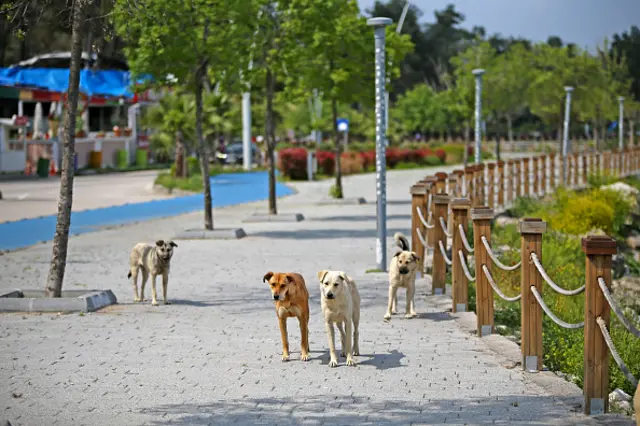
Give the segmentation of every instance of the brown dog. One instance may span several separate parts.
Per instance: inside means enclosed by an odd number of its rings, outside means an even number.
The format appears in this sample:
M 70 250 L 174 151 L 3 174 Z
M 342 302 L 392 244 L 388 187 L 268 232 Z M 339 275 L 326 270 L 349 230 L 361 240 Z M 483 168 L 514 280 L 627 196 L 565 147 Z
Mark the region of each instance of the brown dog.
M 309 296 L 304 279 L 299 273 L 276 273 L 269 271 L 264 275 L 263 280 L 269 284 L 275 304 L 276 312 L 279 322 L 283 348 L 282 361 L 289 361 L 289 348 L 287 328 L 286 322 L 288 317 L 294 317 L 298 318 L 301 332 L 301 360 L 306 362 L 309 358 L 308 327 L 309 317 L 309 306 L 308 302 Z

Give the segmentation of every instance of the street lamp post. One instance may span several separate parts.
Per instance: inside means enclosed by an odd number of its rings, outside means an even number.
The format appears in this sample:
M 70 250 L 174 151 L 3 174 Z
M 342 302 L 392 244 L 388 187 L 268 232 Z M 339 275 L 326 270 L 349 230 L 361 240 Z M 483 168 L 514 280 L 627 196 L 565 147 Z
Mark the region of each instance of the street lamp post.
M 475 146 L 475 163 L 477 164 L 481 163 L 481 109 L 482 81 L 482 77 L 486 70 L 480 69 L 475 69 L 471 72 L 475 75 Z
M 622 151 L 624 146 L 623 137 L 624 139 L 624 133 L 623 129 L 624 123 L 624 102 L 625 98 L 621 96 L 618 98 L 619 104 L 619 150 Z
M 565 86 L 566 97 L 565 108 L 564 124 L 563 129 L 563 143 L 562 147 L 563 165 L 563 185 L 567 185 L 568 173 L 568 155 L 569 133 L 570 112 L 571 106 L 571 95 L 574 89 L 573 87 L 569 86 Z
M 375 109 L 376 121 L 376 183 L 377 205 L 377 226 L 376 257 L 377 269 L 381 271 L 387 271 L 386 258 L 386 160 L 385 156 L 386 150 L 386 111 L 385 84 L 386 80 L 385 61 L 385 27 L 393 22 L 390 18 L 382 17 L 369 18 L 367 24 L 374 27 L 375 53 L 375 91 L 376 105 Z

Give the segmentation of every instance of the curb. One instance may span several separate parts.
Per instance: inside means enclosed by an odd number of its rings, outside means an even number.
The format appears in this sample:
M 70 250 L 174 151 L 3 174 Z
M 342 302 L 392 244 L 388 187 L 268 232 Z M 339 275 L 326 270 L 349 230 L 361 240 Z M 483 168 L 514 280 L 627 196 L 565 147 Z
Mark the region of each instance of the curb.
M 44 298 L 44 290 L 24 289 L 17 289 L 8 291 L 0 294 L 0 312 L 93 312 L 107 306 L 112 305 L 117 303 L 117 299 L 111 290 L 79 290 L 63 291 L 63 297 L 57 298 Z

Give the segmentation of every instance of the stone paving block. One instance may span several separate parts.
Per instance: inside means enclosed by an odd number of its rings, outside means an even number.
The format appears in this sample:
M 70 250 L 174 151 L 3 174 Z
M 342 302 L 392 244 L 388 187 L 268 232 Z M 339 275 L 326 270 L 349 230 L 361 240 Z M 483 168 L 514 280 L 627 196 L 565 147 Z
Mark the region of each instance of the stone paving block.
M 19 289 L 21 290 L 4 291 L 0 296 L 0 312 L 92 312 L 113 304 L 117 303 L 117 299 L 111 290 L 92 290 L 69 292 L 63 292 L 62 297 L 58 298 L 48 298 L 44 296 L 44 290 Z
M 216 240 L 239 239 L 245 237 L 246 234 L 243 228 L 231 228 L 227 229 L 216 229 L 212 230 L 196 229 L 186 229 L 177 233 L 173 238 L 175 240 L 188 240 L 192 239 L 209 240 Z
M 367 202 L 364 197 L 349 197 L 340 199 L 334 198 L 329 198 L 329 197 L 319 201 L 317 204 L 322 206 L 329 205 L 341 206 L 356 205 L 366 204 Z
M 300 213 L 279 213 L 276 215 L 265 214 L 259 213 L 255 213 L 245 218 L 242 222 L 249 223 L 255 223 L 274 222 L 278 223 L 285 222 L 298 222 L 304 220 L 304 216 Z

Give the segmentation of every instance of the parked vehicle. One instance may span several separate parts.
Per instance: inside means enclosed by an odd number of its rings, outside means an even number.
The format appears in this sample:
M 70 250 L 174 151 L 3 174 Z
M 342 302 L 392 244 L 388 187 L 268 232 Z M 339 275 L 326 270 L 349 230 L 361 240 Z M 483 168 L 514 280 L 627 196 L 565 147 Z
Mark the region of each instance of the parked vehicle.
M 237 141 L 225 147 L 220 150 L 216 153 L 216 162 L 219 162 L 223 164 L 234 165 L 243 165 L 243 146 L 242 141 Z M 260 156 L 259 152 L 255 144 L 253 142 L 251 145 L 251 151 L 252 163 L 258 163 Z

